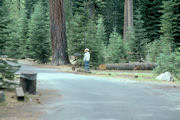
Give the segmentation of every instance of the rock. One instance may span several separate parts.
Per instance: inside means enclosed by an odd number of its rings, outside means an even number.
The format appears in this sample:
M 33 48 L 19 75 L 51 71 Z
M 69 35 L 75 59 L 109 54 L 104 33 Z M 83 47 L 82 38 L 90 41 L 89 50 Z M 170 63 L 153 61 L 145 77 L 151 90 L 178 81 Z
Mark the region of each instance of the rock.
M 173 82 L 174 81 L 173 77 L 170 72 L 167 72 L 163 73 L 156 77 L 156 79 L 160 80 L 171 81 Z
M 5 96 L 3 91 L 0 91 L 0 103 L 5 101 Z

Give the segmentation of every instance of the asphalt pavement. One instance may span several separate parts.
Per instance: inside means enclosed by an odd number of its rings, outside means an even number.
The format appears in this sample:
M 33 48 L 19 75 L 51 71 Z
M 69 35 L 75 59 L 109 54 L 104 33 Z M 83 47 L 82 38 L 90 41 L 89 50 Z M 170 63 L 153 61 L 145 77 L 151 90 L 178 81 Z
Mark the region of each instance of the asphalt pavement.
M 23 65 L 18 73 L 25 71 L 32 71 L 38 73 L 38 82 L 37 89 L 54 89 L 58 90 L 62 97 L 58 100 L 50 102 L 48 106 L 44 110 L 45 114 L 41 116 L 40 120 L 180 120 L 180 88 L 173 85 L 169 85 L 160 83 L 147 83 L 137 82 L 125 79 L 105 78 L 96 77 L 66 73 L 62 73 L 57 71 L 57 69 L 45 69 L 41 68 L 31 67 L 27 65 Z

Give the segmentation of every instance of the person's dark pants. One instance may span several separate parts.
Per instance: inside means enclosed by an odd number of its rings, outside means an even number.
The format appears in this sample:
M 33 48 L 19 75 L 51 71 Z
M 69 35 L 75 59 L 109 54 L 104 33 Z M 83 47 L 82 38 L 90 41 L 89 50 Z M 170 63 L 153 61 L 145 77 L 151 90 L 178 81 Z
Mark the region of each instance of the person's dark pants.
M 89 71 L 89 61 L 85 61 L 85 71 Z

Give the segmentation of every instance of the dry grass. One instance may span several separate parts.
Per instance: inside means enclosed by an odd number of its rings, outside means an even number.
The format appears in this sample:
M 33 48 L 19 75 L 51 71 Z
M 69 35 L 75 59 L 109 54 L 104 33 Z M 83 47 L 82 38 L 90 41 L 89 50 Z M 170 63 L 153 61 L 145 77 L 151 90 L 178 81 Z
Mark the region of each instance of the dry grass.
M 5 96 L 6 100 L 5 102 L 0 104 L 0 120 L 36 120 L 40 117 L 39 116 L 43 114 L 45 109 L 50 101 L 52 102 L 53 101 L 61 98 L 60 94 L 55 90 L 51 90 L 43 89 L 38 91 L 36 95 L 30 95 L 26 94 L 25 96 L 26 96 L 25 102 L 19 101 L 17 101 L 15 92 L 11 91 L 12 92 L 6 91 L 5 92 Z

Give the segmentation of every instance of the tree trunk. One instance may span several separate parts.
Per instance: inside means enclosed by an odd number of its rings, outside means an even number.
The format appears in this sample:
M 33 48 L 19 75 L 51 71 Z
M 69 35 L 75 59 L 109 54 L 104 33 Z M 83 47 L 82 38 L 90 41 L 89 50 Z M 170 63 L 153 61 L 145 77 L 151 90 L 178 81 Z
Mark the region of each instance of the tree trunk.
M 66 34 L 66 30 L 65 19 L 63 6 L 64 2 L 64 0 L 49 0 L 50 4 L 50 12 L 51 28 L 51 33 L 52 49 L 52 63 L 56 65 L 68 64 L 69 62 L 67 50 L 67 45 Z
M 126 33 L 128 30 L 129 29 L 133 29 L 133 0 L 125 0 L 124 5 L 124 27 L 123 38 L 125 42 L 126 40 Z

